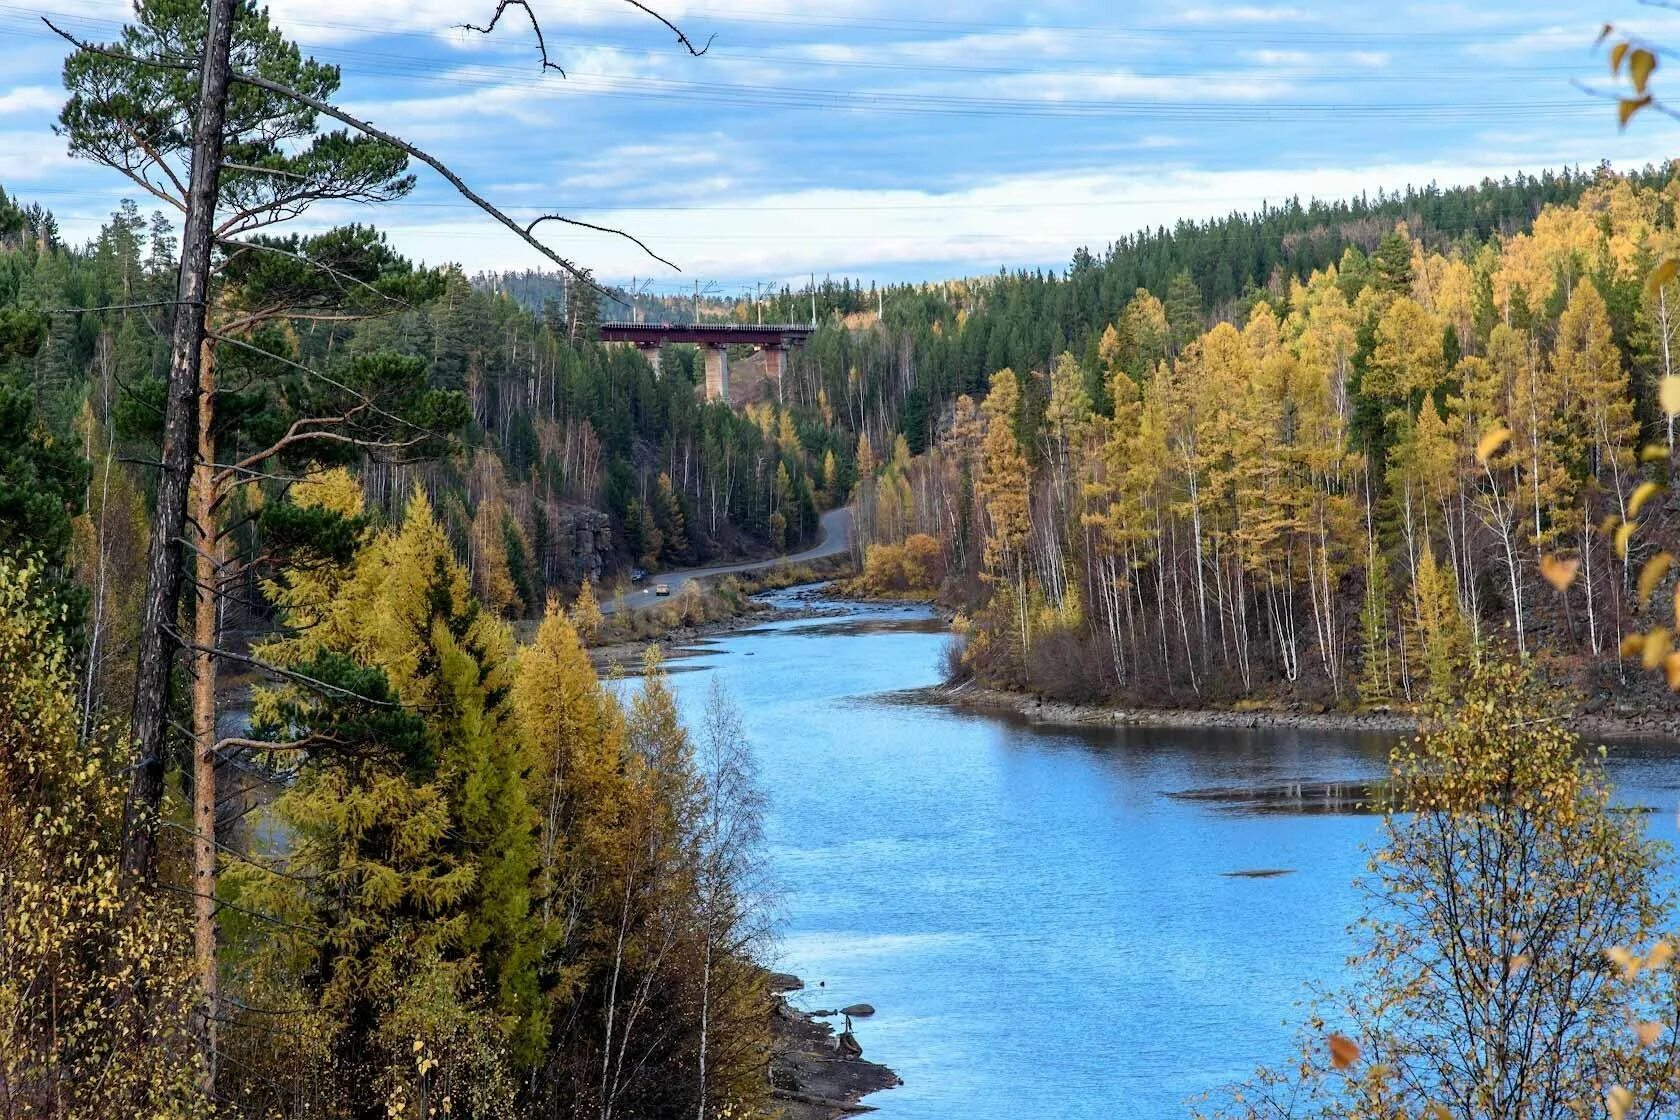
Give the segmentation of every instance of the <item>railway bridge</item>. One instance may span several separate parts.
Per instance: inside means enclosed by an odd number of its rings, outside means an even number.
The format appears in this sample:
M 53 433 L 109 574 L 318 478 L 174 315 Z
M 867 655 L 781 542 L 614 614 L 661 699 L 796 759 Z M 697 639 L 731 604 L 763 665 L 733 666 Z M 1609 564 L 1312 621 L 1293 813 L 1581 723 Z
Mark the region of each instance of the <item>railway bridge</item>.
M 765 377 L 779 384 L 785 371 L 786 353 L 791 347 L 803 345 L 814 329 L 810 326 L 787 324 L 674 324 L 607 322 L 600 325 L 601 342 L 633 345 L 647 355 L 657 372 L 660 348 L 668 343 L 690 343 L 699 346 L 704 360 L 704 391 L 707 400 L 730 400 L 729 346 L 750 345 L 763 353 Z

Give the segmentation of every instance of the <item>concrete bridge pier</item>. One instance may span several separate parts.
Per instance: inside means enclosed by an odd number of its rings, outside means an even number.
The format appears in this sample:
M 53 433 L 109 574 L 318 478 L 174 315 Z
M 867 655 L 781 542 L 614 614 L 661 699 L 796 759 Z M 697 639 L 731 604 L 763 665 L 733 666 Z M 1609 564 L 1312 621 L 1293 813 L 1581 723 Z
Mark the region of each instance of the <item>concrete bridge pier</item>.
M 702 350 L 704 360 L 705 380 L 705 396 L 708 401 L 717 400 L 729 401 L 729 359 L 727 345 L 723 346 L 704 346 Z
M 764 350 L 764 365 L 765 377 L 780 386 L 785 372 L 787 350 L 783 347 L 769 347 Z
M 650 364 L 657 380 L 662 374 L 661 363 L 662 346 L 655 345 L 636 344 L 638 349 Z

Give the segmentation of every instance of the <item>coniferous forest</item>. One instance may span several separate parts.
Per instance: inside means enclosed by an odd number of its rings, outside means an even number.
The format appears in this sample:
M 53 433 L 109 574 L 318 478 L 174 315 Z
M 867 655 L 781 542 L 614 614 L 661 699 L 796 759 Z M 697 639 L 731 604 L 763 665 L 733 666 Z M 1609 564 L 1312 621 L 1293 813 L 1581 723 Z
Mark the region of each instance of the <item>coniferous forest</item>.
M 1283 204 L 1114 237 L 1063 268 L 880 286 L 833 280 L 741 301 L 656 299 L 596 280 L 466 187 L 426 151 L 337 107 L 342 74 L 302 52 L 260 7 L 234 0 L 144 0 L 112 43 L 68 40 L 58 127 L 68 150 L 136 188 L 90 240 L 74 244 L 38 202 L 0 192 L 0 1116 L 636 1120 L 772 1117 L 803 1098 L 776 1079 L 778 1024 L 802 1022 L 771 990 L 775 925 L 755 753 L 734 700 L 715 685 L 689 722 L 659 646 L 642 648 L 633 681 L 598 667 L 606 599 L 642 576 L 800 552 L 832 509 L 849 507 L 854 594 L 936 600 L 953 615 L 947 685 L 1110 705 L 1399 713 L 1418 729 L 1357 804 L 1384 816 L 1354 988 L 1334 1031 L 1313 1018 L 1302 1057 L 1227 1102 L 1241 1116 L 1571 1116 L 1673 1110 L 1680 1034 L 1661 856 L 1563 725 L 1578 715 L 1666 710 L 1680 677 L 1673 422 L 1680 409 L 1680 180 L 1673 168 L 1564 170 L 1482 184 Z M 692 346 L 647 357 L 600 340 L 603 320 L 816 322 L 782 379 L 712 402 Z M 376 223 L 410 194 L 424 163 L 561 270 L 477 272 L 404 256 Z M 1617 53 L 1641 93 L 1657 61 L 1630 39 Z M 374 222 L 334 225 L 311 216 L 335 203 L 368 203 Z M 853 1062 L 852 1006 L 829 1062 Z

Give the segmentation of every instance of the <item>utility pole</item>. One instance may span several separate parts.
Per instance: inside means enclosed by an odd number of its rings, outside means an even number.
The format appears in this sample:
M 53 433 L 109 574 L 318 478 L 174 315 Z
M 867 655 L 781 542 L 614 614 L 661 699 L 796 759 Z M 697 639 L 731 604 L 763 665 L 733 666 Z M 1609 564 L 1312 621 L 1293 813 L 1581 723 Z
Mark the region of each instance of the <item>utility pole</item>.
M 816 296 L 815 281 L 813 272 L 810 278 L 811 327 L 816 327 L 817 323 Z
M 697 325 L 701 322 L 699 310 L 702 296 L 708 295 L 717 290 L 718 286 L 716 282 L 707 282 L 703 288 L 700 281 L 696 280 L 694 284 L 693 309 L 693 323 Z

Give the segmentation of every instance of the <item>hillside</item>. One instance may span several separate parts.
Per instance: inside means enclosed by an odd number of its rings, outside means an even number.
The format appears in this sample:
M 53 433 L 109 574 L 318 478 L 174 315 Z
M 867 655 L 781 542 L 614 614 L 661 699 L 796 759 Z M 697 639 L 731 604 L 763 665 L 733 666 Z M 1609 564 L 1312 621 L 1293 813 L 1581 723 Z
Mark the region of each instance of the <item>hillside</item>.
M 1624 178 L 1601 172 L 1590 180 L 1539 180 L 1573 199 L 1541 205 L 1534 220 L 1478 237 L 1400 223 L 1302 273 L 1274 263 L 1268 282 L 1217 308 L 1200 302 L 1183 272 L 1159 295 L 1143 287 L 1114 300 L 1105 284 L 1139 274 L 1128 249 L 1059 277 L 1013 277 L 925 296 L 921 322 L 889 303 L 887 327 L 814 342 L 803 380 L 867 432 L 877 470 L 860 470 L 863 517 L 878 544 L 870 578 L 883 591 L 936 583 L 974 612 L 962 668 L 985 682 L 1081 699 L 1187 704 L 1264 698 L 1349 705 L 1412 702 L 1452 684 L 1467 662 L 1494 646 L 1546 653 L 1600 698 L 1624 694 L 1630 678 L 1618 650 L 1644 595 L 1664 593 L 1662 560 L 1642 590 L 1633 579 L 1667 539 L 1667 512 L 1648 494 L 1666 480 L 1671 443 L 1656 387 L 1674 372 L 1674 281 L 1648 289 L 1645 277 L 1676 248 L 1676 183 L 1648 173 Z M 1256 260 L 1281 261 L 1293 242 L 1280 235 Z M 1505 435 L 1491 453 L 1478 445 L 1493 430 Z

